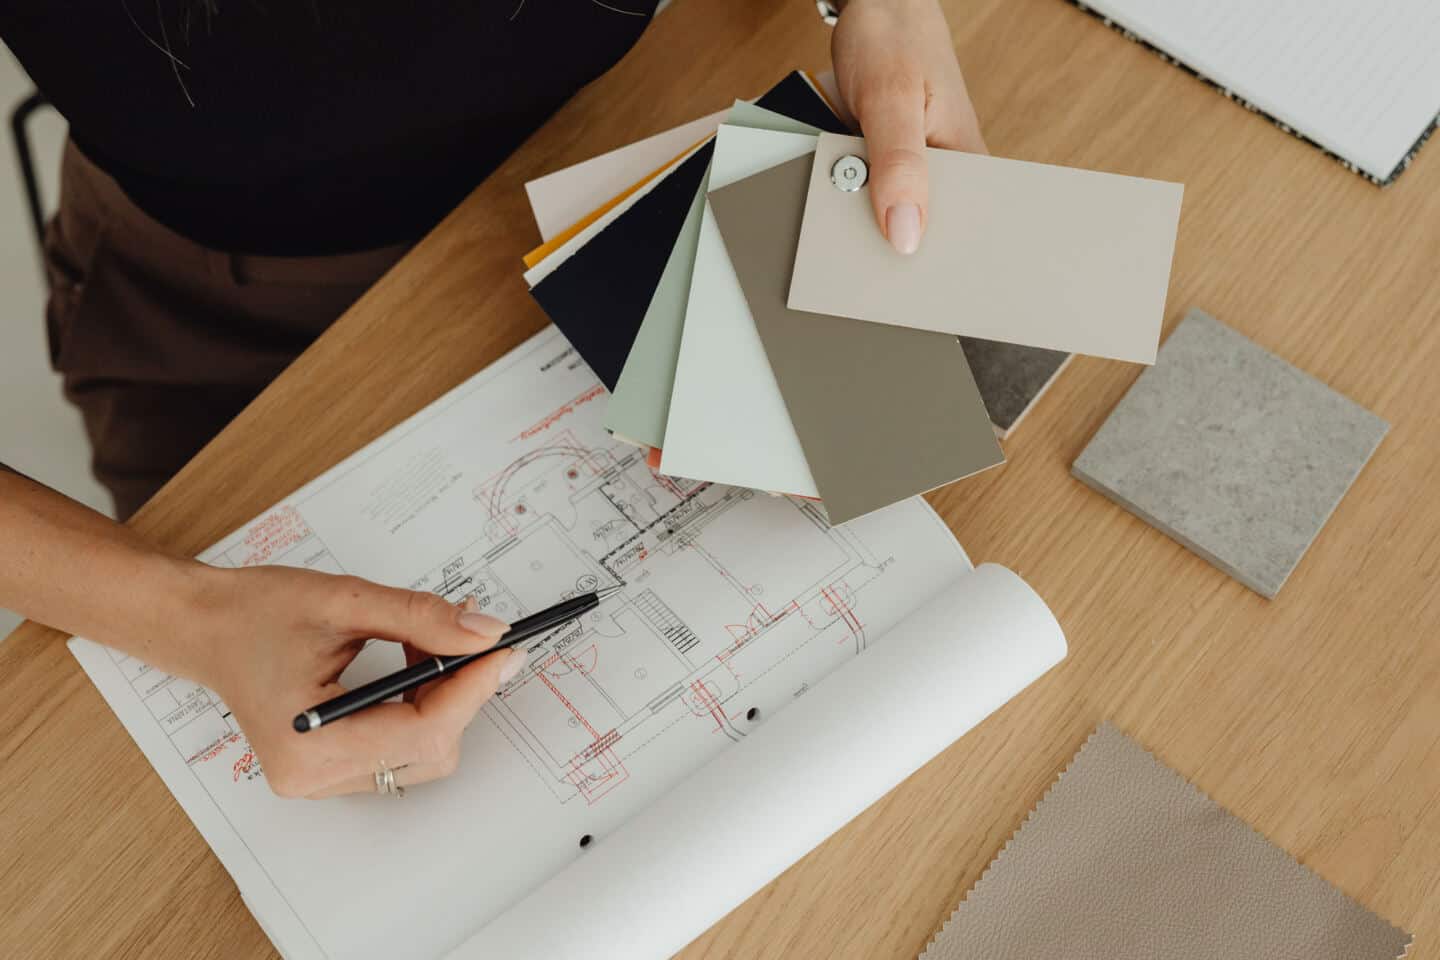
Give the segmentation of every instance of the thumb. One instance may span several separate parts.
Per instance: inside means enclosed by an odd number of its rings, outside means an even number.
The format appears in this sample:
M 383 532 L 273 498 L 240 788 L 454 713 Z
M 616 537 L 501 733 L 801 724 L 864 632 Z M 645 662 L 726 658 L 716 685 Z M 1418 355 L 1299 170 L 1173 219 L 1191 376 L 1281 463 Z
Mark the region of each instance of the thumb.
M 355 633 L 401 642 L 428 653 L 447 655 L 473 653 L 492 647 L 508 629 L 508 623 L 486 614 L 459 608 L 433 593 L 386 587 L 362 582 L 365 587 L 353 589 L 351 627 Z
M 924 230 L 928 200 L 928 183 L 925 155 L 925 101 L 923 84 L 917 82 L 912 89 L 907 85 L 887 88 L 883 95 L 865 98 L 863 113 L 856 114 L 867 142 L 870 195 L 875 215 L 882 232 L 899 254 L 909 255 L 917 250 Z

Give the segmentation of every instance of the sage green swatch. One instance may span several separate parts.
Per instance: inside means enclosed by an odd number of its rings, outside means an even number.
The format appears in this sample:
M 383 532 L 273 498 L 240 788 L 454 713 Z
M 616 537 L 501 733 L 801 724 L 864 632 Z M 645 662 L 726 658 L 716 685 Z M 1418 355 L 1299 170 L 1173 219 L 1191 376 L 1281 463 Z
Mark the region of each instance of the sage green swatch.
M 603 424 L 616 438 L 644 446 L 662 448 L 704 206 L 709 184 L 708 170 L 680 231 L 609 402 Z M 819 134 L 818 128 L 744 101 L 736 101 L 729 114 L 726 123 L 758 129 L 801 134 Z

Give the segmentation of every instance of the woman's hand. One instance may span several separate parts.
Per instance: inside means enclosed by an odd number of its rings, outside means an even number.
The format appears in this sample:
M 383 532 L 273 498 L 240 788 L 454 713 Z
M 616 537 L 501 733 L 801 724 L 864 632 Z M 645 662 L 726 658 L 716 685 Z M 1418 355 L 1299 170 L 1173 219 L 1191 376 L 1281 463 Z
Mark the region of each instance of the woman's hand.
M 380 704 L 303 735 L 291 727 L 294 715 L 341 692 L 338 677 L 370 637 L 401 641 L 412 660 L 428 654 L 462 654 L 487 650 L 509 627 L 469 606 L 460 609 L 432 594 L 384 587 L 356 578 L 283 567 L 221 569 L 159 552 L 128 529 L 21 476 L 0 471 L 0 606 L 125 652 L 156 669 L 200 682 L 222 695 L 259 758 L 271 789 L 280 795 L 317 797 L 374 790 L 374 775 L 383 761 L 401 786 L 445 776 L 456 768 L 462 731 L 497 688 L 522 669 L 526 653 L 517 647 L 485 657 L 424 687 L 407 702 Z
M 496 644 L 508 625 L 474 610 L 473 600 L 459 609 L 434 594 L 384 587 L 360 579 L 281 567 L 258 567 L 239 570 L 206 569 L 193 573 L 199 583 L 192 605 L 198 615 L 183 628 L 195 632 L 188 675 L 221 694 L 255 751 L 271 789 L 282 796 L 315 798 L 375 790 L 374 775 L 382 763 L 396 771 L 396 783 L 406 786 L 446 776 L 456 770 L 461 733 L 499 686 L 517 674 L 526 661 L 524 649 L 517 647 L 481 659 L 421 689 L 412 701 L 379 704 L 302 735 L 292 728 L 293 716 L 344 691 L 337 679 L 370 637 L 405 642 L 411 661 L 425 655 L 475 653 Z
M 877 221 L 890 243 L 903 255 L 917 250 L 927 222 L 928 189 L 924 149 L 925 145 L 988 154 L 953 48 L 950 32 L 937 0 L 847 0 L 832 36 L 832 56 L 840 91 L 868 140 L 869 190 Z

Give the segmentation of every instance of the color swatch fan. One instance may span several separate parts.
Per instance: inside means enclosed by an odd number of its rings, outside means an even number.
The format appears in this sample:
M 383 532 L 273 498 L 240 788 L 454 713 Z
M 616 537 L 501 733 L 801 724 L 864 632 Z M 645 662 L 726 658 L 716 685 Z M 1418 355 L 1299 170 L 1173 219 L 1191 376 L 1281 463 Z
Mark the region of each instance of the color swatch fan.
M 931 226 L 921 252 L 906 258 L 891 249 L 876 226 L 868 195 L 865 141 L 848 135 L 833 91 L 795 72 L 754 103 L 738 102 L 702 141 L 695 123 L 526 185 L 538 213 L 573 203 L 590 171 L 620 169 L 628 149 L 642 165 L 663 154 L 662 141 L 676 152 L 656 170 L 636 166 L 634 185 L 614 196 L 592 196 L 594 209 L 525 258 L 533 295 L 611 392 L 604 421 L 615 437 L 649 449 L 649 463 L 664 475 L 813 499 L 835 525 L 1004 463 L 1000 446 L 1076 351 L 1146 363 L 1154 361 L 1179 209 L 1179 185 L 931 149 Z M 842 185 L 831 173 L 843 162 L 854 176 Z

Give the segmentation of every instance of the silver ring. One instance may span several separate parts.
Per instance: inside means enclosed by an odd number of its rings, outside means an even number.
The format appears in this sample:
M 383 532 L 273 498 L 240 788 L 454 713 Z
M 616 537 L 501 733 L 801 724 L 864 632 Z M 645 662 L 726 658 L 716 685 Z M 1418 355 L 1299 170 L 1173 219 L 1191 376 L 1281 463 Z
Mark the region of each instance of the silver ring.
M 406 789 L 396 783 L 395 773 L 397 769 L 403 769 L 403 767 L 391 769 L 382 760 L 374 776 L 376 792 L 383 795 L 392 795 L 404 798 Z

